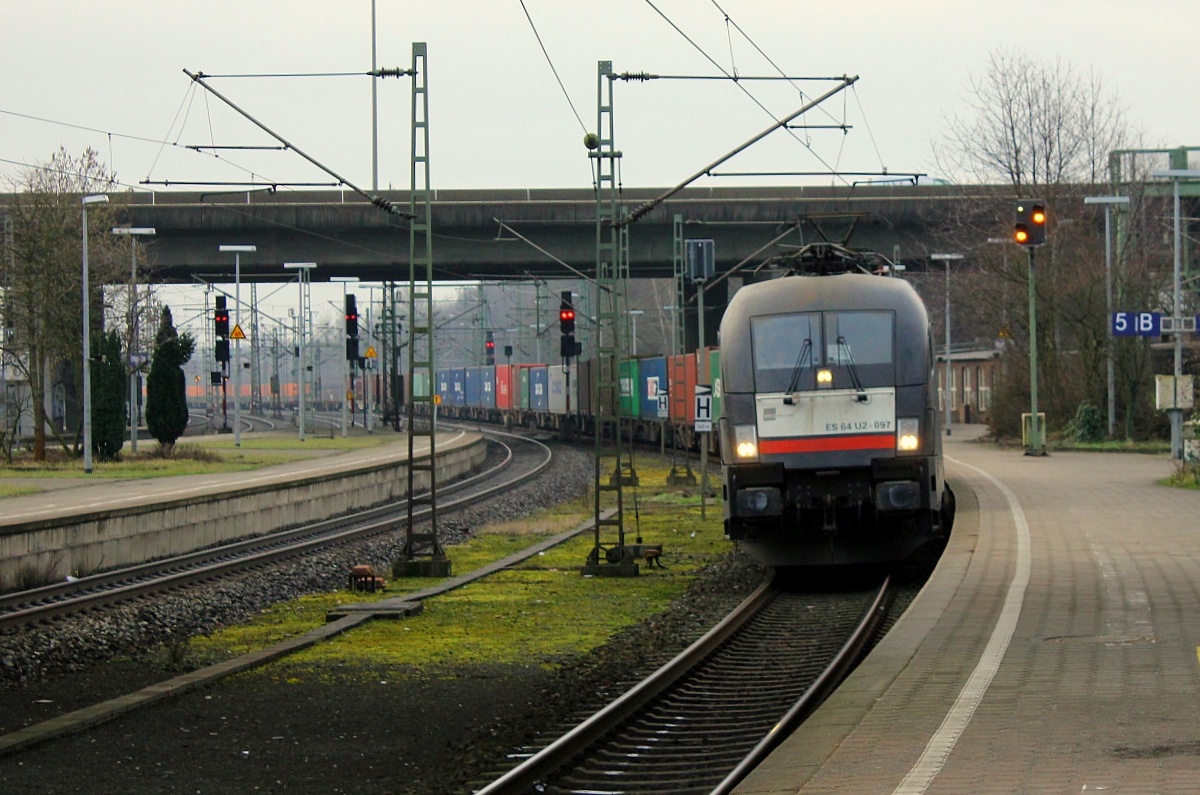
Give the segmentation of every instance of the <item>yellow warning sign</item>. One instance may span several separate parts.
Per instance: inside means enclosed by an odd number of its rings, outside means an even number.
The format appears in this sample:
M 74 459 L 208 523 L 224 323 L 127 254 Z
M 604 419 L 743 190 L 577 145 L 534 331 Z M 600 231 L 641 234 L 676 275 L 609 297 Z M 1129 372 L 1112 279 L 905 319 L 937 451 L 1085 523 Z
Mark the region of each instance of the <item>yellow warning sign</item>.
M 440 394 L 435 394 L 433 397 L 433 403 L 436 405 L 440 405 L 442 402 L 442 398 Z
M 376 350 L 373 346 L 369 346 L 366 352 L 365 357 L 370 359 L 377 358 L 377 354 Z
M 243 331 L 240 327 L 240 325 L 235 325 L 233 329 L 230 334 L 230 340 L 243 340 L 247 338 Z

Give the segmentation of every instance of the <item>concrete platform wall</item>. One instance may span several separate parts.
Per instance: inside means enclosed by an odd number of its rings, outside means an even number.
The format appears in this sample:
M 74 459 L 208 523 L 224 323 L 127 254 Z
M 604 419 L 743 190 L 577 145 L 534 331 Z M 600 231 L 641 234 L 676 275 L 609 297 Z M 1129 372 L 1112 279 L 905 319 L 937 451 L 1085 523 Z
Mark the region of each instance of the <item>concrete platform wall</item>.
M 0 587 L 10 588 L 25 576 L 54 580 L 181 554 L 234 539 L 265 534 L 405 497 L 407 493 L 408 463 L 407 457 L 357 470 L 340 471 L 241 489 L 232 480 L 228 488 L 208 495 L 139 506 L 82 513 L 53 520 L 42 520 L 0 528 Z M 479 467 L 486 456 L 486 442 L 473 436 L 463 443 L 438 447 L 438 480 L 440 484 Z M 418 491 L 428 487 L 428 473 L 417 472 Z

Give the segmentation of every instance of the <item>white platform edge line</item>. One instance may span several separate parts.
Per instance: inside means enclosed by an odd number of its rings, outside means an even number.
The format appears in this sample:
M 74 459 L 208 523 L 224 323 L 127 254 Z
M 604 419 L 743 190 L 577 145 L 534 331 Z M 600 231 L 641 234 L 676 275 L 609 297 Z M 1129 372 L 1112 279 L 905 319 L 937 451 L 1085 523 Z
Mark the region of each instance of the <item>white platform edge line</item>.
M 1015 523 L 1017 534 L 1017 562 L 1001 612 L 988 643 L 976 667 L 937 731 L 930 740 L 921 756 L 894 791 L 894 795 L 922 795 L 938 775 L 985 694 L 1005 654 L 1018 622 L 1030 576 L 1031 558 L 1029 528 L 1024 514 L 1016 495 L 1003 483 L 985 471 L 948 456 L 948 461 L 971 470 L 994 484 L 1006 498 Z

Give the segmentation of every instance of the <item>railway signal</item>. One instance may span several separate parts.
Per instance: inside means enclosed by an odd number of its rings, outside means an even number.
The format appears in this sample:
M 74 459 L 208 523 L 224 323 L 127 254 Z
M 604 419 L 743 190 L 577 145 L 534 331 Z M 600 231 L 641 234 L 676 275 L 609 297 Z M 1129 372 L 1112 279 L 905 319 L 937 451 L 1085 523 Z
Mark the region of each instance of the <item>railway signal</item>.
M 356 296 L 348 293 L 345 297 L 345 312 L 346 336 L 353 338 L 358 338 L 359 334 L 358 315 L 356 301 Z
M 227 340 L 229 337 L 229 314 L 225 296 L 219 295 L 215 297 L 214 322 L 214 327 L 216 336 Z
M 578 355 L 580 351 L 580 344 L 576 342 L 574 336 L 570 334 L 561 335 L 560 342 L 560 356 L 566 360 Z
M 560 355 L 564 361 L 579 355 L 581 351 L 581 345 L 575 341 L 574 335 L 575 329 L 576 313 L 571 298 L 571 290 L 565 290 L 560 293 L 561 298 L 559 315 L 560 325 Z
M 574 333 L 576 316 L 571 297 L 571 293 L 568 289 L 561 292 L 560 310 L 559 314 L 560 326 L 560 332 L 564 335 L 569 335 Z
M 1043 245 L 1045 241 L 1047 214 L 1044 202 L 1040 199 L 1018 200 L 1016 207 L 1013 238 L 1016 243 L 1027 246 Z
M 344 299 L 346 343 L 346 359 L 350 362 L 356 362 L 359 358 L 359 328 L 356 298 L 355 294 L 347 294 Z
M 226 297 L 218 294 L 215 298 L 214 307 L 214 330 L 216 338 L 215 345 L 215 361 L 224 363 L 230 361 L 230 353 L 229 338 L 230 334 L 229 319 Z
M 495 347 L 494 334 L 491 330 L 486 332 L 485 353 L 485 364 L 492 367 L 495 363 Z

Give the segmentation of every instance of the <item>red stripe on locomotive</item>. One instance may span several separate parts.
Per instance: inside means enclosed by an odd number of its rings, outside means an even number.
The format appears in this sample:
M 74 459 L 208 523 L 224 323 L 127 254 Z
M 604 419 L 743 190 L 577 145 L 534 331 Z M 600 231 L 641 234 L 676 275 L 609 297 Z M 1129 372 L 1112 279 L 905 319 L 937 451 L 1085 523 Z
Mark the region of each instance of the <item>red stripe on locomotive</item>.
M 895 434 L 870 434 L 868 435 L 811 437 L 786 439 L 759 439 L 759 454 L 810 453 L 855 450 L 892 450 L 895 446 Z

